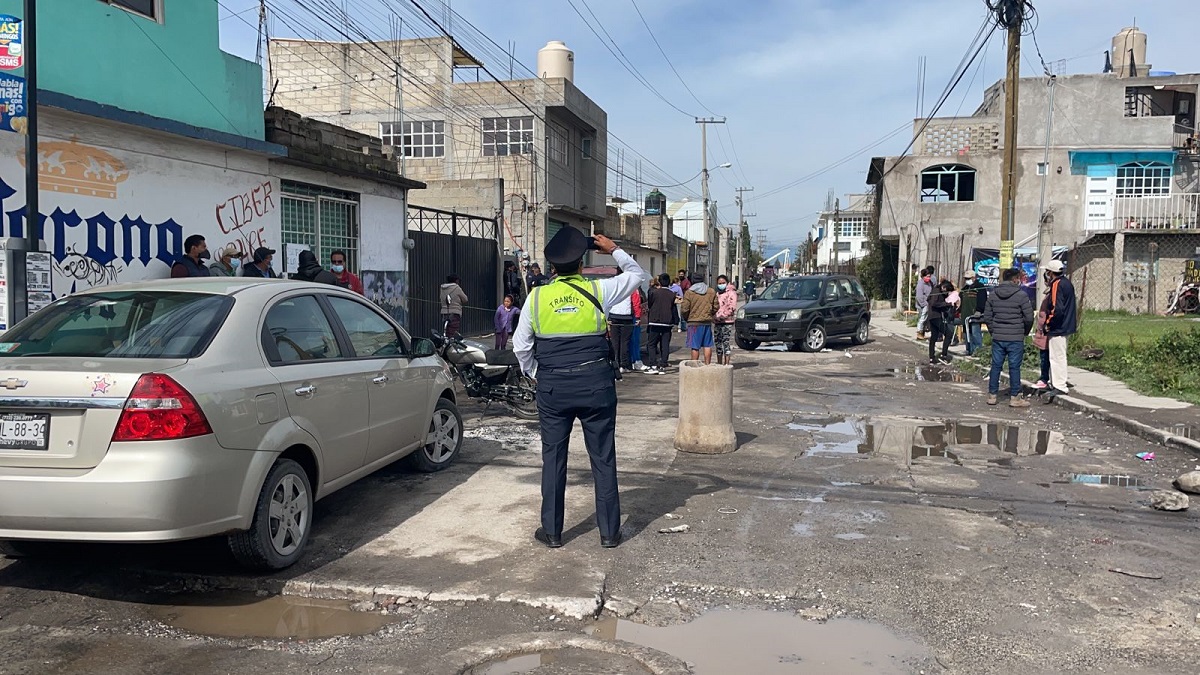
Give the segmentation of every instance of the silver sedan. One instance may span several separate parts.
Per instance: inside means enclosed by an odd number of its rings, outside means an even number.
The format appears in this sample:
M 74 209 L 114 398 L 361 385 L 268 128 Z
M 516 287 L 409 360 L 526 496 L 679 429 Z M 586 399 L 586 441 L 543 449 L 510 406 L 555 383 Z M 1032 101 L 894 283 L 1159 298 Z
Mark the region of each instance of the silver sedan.
M 412 338 L 385 313 L 355 293 L 328 285 L 235 278 L 167 280 L 103 287 L 62 298 L 0 336 L 0 536 L 6 553 L 15 554 L 34 541 L 159 542 L 226 534 L 233 554 L 244 565 L 264 570 L 284 568 L 300 558 L 312 529 L 313 502 L 401 458 L 419 471 L 437 471 L 449 465 L 461 450 L 462 426 L 449 373 L 428 340 Z

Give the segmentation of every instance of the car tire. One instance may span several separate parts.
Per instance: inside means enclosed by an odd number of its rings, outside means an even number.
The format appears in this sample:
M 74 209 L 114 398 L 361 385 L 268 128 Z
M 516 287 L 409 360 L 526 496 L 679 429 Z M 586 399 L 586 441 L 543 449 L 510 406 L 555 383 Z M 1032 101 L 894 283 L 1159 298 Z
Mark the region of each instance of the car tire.
M 754 351 L 761 345 L 760 341 L 744 339 L 740 337 L 735 337 L 735 343 L 740 349 L 748 351 Z
M 806 330 L 804 339 L 800 342 L 802 350 L 806 352 L 819 352 L 826 347 L 827 339 L 826 327 L 821 323 L 814 321 Z
M 427 442 L 405 458 L 405 462 L 410 469 L 423 473 L 432 473 L 440 471 L 450 466 L 459 454 L 463 441 L 463 425 L 460 413 L 454 403 L 444 398 L 439 399 L 432 416 L 426 438 Z
M 869 319 L 866 317 L 862 317 L 859 322 L 854 333 L 851 338 L 853 345 L 865 345 L 869 340 Z
M 229 535 L 228 542 L 231 552 L 239 564 L 254 570 L 267 571 L 285 569 L 299 560 L 309 539 L 312 527 L 314 496 L 309 478 L 302 466 L 293 460 L 281 458 L 275 462 L 265 481 L 257 501 L 250 530 Z

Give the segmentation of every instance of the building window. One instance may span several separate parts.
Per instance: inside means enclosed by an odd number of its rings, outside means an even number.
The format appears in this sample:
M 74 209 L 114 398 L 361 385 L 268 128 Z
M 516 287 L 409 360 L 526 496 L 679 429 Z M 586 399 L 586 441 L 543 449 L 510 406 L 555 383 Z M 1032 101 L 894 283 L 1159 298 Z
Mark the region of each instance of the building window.
M 838 229 L 838 237 L 865 237 L 867 228 L 867 217 L 844 217 L 840 219 L 840 225 Z
M 1038 176 L 1043 176 L 1047 175 L 1048 169 L 1048 164 L 1044 162 L 1040 162 L 1037 164 L 1037 168 L 1036 172 Z
M 593 139 L 590 137 L 583 137 L 581 140 L 581 145 L 582 157 L 589 160 L 592 156 L 592 147 Z
M 444 121 L 431 121 L 406 121 L 402 123 L 385 122 L 380 124 L 380 136 L 384 146 L 401 147 L 405 157 L 424 158 L 443 157 L 445 152 L 445 134 Z M 403 133 L 396 133 L 399 129 Z
M 840 251 L 845 251 L 847 252 L 852 250 L 852 246 L 851 242 L 836 242 L 835 250 Z
M 162 21 L 162 4 L 161 0 L 99 0 L 106 4 L 135 13 L 160 22 Z
M 1116 196 L 1120 198 L 1169 195 L 1171 190 L 1172 167 L 1168 165 L 1156 162 L 1133 162 L 1117 167 L 1117 175 Z
M 482 132 L 483 152 L 484 156 L 501 156 L 533 153 L 533 116 L 526 117 L 498 118 L 485 118 L 481 120 Z
M 860 250 L 869 250 L 870 248 L 870 242 L 868 241 L 863 241 L 860 246 Z
M 348 270 L 359 272 L 358 252 L 359 230 L 358 214 L 359 194 L 288 181 L 281 181 L 281 232 L 283 245 L 298 244 L 307 246 L 324 265 L 328 264 L 329 255 L 337 249 L 346 252 Z M 289 274 L 297 271 L 288 269 Z
M 920 195 L 920 202 L 973 202 L 975 198 L 975 189 L 976 173 L 974 169 L 968 166 L 959 164 L 946 164 L 931 167 L 921 172 Z
M 565 166 L 569 164 L 568 159 L 569 131 L 565 128 L 557 124 L 549 123 L 549 154 L 551 159 L 556 162 Z

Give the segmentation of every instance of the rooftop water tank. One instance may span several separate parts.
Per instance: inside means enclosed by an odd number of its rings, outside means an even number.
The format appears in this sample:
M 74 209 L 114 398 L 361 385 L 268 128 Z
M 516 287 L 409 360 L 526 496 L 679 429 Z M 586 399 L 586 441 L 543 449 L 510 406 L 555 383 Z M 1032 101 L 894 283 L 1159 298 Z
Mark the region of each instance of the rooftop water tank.
M 546 46 L 538 51 L 537 60 L 537 68 L 538 76 L 543 79 L 558 78 L 564 78 L 568 81 L 573 81 L 574 71 L 574 52 L 567 47 L 563 41 L 549 41 Z
M 1135 26 L 1126 28 L 1113 37 L 1112 44 L 1112 62 L 1115 74 L 1119 77 L 1142 77 L 1147 76 L 1149 69 L 1147 62 L 1147 35 Z

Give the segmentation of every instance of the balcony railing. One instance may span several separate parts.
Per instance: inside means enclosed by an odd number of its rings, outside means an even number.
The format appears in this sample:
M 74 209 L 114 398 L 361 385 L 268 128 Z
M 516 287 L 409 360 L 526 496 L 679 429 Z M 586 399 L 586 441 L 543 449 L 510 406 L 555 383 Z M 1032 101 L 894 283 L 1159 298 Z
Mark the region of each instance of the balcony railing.
M 1179 124 L 1174 125 L 1173 147 L 1182 153 L 1192 155 L 1200 154 L 1200 137 L 1195 126 L 1187 126 Z
M 1090 231 L 1110 231 L 1136 229 L 1171 230 L 1200 230 L 1200 193 L 1187 193 L 1170 195 L 1121 198 L 1111 198 L 1108 210 L 1113 215 L 1101 217 L 1090 217 L 1085 220 L 1085 230 Z M 1091 211 L 1095 213 L 1095 204 Z

